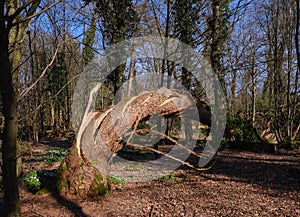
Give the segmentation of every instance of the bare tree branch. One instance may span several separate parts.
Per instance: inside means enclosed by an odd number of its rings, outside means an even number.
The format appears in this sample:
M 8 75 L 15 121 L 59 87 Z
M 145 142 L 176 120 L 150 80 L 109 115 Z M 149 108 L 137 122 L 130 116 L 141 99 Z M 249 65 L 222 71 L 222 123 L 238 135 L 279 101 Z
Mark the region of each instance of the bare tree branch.
M 33 87 L 34 89 L 34 87 L 45 75 L 50 66 L 53 64 L 56 58 L 58 52 L 62 44 L 62 42 L 59 42 L 59 43 L 52 58 L 50 62 L 45 68 L 37 80 L 27 88 L 23 90 L 21 94 L 19 95 L 19 99 L 17 100 L 19 100 L 25 96 Z
M 188 162 L 186 162 L 169 154 L 155 149 L 151 147 L 143 146 L 142 145 L 129 143 L 129 144 L 126 145 L 132 147 L 140 149 L 142 149 L 154 152 L 158 154 L 164 155 L 165 156 L 171 159 L 181 163 L 182 164 L 190 168 L 194 169 L 198 171 L 204 171 L 208 170 L 212 168 L 214 164 L 213 164 L 206 168 L 199 168 L 194 166 Z
M 44 8 L 40 11 L 36 13 L 31 15 L 28 13 L 29 16 L 28 16 L 21 20 L 17 22 L 13 23 L 12 22 L 12 26 L 15 26 L 19 24 L 27 21 L 42 14 L 50 9 L 59 3 L 63 1 L 64 0 L 58 0 L 58 1 L 53 3 L 53 4 L 50 5 L 45 8 Z

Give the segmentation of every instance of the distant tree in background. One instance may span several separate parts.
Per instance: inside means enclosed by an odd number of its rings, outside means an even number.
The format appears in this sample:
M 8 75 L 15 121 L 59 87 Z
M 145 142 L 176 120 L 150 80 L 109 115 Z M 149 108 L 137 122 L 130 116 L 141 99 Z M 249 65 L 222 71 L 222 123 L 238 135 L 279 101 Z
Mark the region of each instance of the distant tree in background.
M 103 38 L 103 43 L 104 49 L 107 47 L 130 38 L 133 37 L 134 33 L 137 29 L 138 23 L 138 14 L 134 9 L 132 1 L 120 0 L 110 0 L 106 1 L 100 0 L 96 0 L 96 11 L 98 12 L 101 24 L 101 31 Z M 121 65 L 111 72 L 108 78 L 110 84 L 113 88 L 113 94 L 115 95 L 125 80 L 124 75 L 125 65 Z
M 225 76 L 225 72 L 223 62 L 222 64 L 222 59 L 224 55 L 225 42 L 229 39 L 229 31 L 228 33 L 229 25 L 230 12 L 229 5 L 232 0 L 211 0 L 210 3 L 211 11 L 212 11 L 207 21 L 208 23 L 209 39 L 208 41 L 210 45 L 210 59 L 211 65 L 214 71 L 218 77 L 225 95 L 227 95 L 227 90 L 225 86 L 225 82 L 224 80 Z
M 190 45 L 191 47 L 196 48 L 199 44 L 199 37 L 201 37 L 201 32 L 198 26 L 200 22 L 200 15 L 203 10 L 204 6 L 203 2 L 199 1 L 190 0 L 186 1 L 180 0 L 174 1 L 173 9 L 174 31 L 174 35 L 181 41 L 186 44 Z M 183 67 L 182 69 L 182 83 L 185 88 L 190 91 L 192 86 L 192 75 L 187 69 Z M 190 57 L 186 56 L 181 58 L 187 58 L 186 62 Z

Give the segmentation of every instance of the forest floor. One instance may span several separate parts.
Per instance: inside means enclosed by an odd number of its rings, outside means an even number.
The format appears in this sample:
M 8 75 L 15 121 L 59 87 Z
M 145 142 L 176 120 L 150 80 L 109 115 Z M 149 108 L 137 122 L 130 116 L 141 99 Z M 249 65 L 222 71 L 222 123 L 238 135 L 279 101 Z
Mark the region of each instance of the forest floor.
M 267 153 L 225 149 L 218 152 L 215 163 L 211 169 L 204 171 L 196 171 L 182 167 L 174 171 L 174 173 L 161 179 L 144 182 L 116 182 L 112 187 L 112 194 L 97 198 L 89 199 L 80 199 L 66 195 L 62 196 L 55 193 L 48 193 L 41 195 L 35 195 L 20 185 L 20 193 L 22 212 L 23 217 L 38 217 L 42 216 L 53 217 L 59 216 L 64 217 L 76 216 L 81 217 L 101 217 L 132 216 L 136 217 L 145 216 L 149 217 L 162 216 L 185 216 L 189 217 L 214 216 L 300 216 L 300 151 L 279 151 L 275 153 Z M 45 153 L 50 149 L 56 147 L 70 147 L 70 142 L 63 140 L 48 140 L 27 149 L 23 155 L 23 161 L 24 173 L 34 170 L 49 170 L 57 168 L 59 162 L 50 163 L 45 162 Z M 134 168 L 127 166 L 123 170 L 143 170 L 142 166 Z M 0 200 L 0 214 L 4 205 L 1 198 Z

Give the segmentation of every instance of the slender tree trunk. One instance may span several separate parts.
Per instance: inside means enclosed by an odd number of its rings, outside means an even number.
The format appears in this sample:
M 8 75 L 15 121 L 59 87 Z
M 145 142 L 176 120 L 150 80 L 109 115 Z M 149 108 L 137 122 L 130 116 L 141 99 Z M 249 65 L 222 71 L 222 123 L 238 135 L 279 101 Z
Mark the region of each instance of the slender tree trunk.
M 252 86 L 251 90 L 252 96 L 252 125 L 254 126 L 256 119 L 256 100 L 257 96 L 256 89 L 256 77 L 255 66 L 256 50 L 256 37 L 254 40 L 254 46 L 253 50 L 254 50 L 252 57 L 251 66 L 251 72 Z
M 50 105 L 51 122 L 51 129 L 53 134 L 55 130 L 55 109 L 54 105 L 55 107 L 54 100 L 51 100 Z
M 297 68 L 295 78 L 295 91 L 299 90 L 298 89 L 299 78 L 300 68 L 300 46 L 299 39 L 300 31 L 299 33 L 300 23 L 300 1 L 298 0 L 296 0 L 296 26 L 295 43 L 297 59 Z M 294 140 L 297 136 L 300 129 L 300 125 L 299 123 L 297 127 L 296 125 L 296 130 L 292 133 L 290 134 L 293 134 L 291 140 Z M 298 97 L 294 97 L 294 104 L 297 104 Z M 294 114 L 298 112 L 297 109 L 294 109 L 292 117 L 296 115 Z M 292 128 L 292 123 L 291 126 Z
M 296 76 L 296 80 L 297 79 L 299 71 L 300 71 L 300 49 L 299 38 L 300 32 L 299 34 L 300 22 L 300 5 L 299 0 L 296 0 L 296 26 L 295 43 L 297 59 L 297 64 L 298 68 Z
M 93 11 L 91 23 L 87 30 L 84 34 L 83 44 L 84 44 L 83 54 L 84 64 L 86 65 L 93 59 L 94 55 L 93 50 L 93 46 L 95 39 L 96 30 L 96 26 L 97 22 L 98 14 L 96 10 L 96 6 L 94 4 L 94 11 Z
M 39 138 L 39 119 L 38 121 L 39 117 L 39 111 L 37 111 L 34 113 L 33 128 L 33 136 L 34 144 L 38 144 Z
M 300 1 L 298 0 L 296 0 L 296 28 L 295 41 L 297 60 L 297 65 L 298 67 L 296 71 L 295 80 L 295 91 L 299 90 L 298 89 L 299 80 L 300 66 L 300 46 L 299 39 L 300 31 L 299 33 L 300 23 Z M 295 132 L 294 130 L 294 135 L 292 136 L 292 140 L 294 140 L 295 139 L 297 135 L 299 130 L 300 130 L 300 123 L 296 128 Z M 298 97 L 294 97 L 294 103 L 297 104 Z M 297 109 L 295 109 L 294 112 L 293 116 L 297 113 Z
M 286 132 L 288 141 L 291 141 L 292 137 L 293 122 L 291 112 L 292 110 L 290 94 L 291 94 L 291 80 L 292 62 L 292 56 L 291 54 L 293 49 L 292 44 L 292 34 L 289 34 L 288 40 L 287 43 L 288 43 L 287 58 L 287 85 L 286 92 L 287 90 L 286 97 L 286 101 L 287 107 L 286 116 L 287 118 L 286 123 L 287 121 L 286 128 Z M 292 16 L 291 9 L 289 9 L 289 17 L 291 18 Z M 288 28 L 288 32 L 291 32 L 291 28 L 290 27 L 286 27 Z
M 128 98 L 131 94 L 132 90 L 132 85 L 133 79 L 135 76 L 135 68 L 134 70 L 135 62 L 135 55 L 133 51 L 132 53 L 130 62 L 129 71 L 128 79 L 127 94 Z
M 233 79 L 232 79 L 230 87 L 231 91 L 231 98 L 230 96 L 231 100 L 230 113 L 232 116 L 235 114 L 236 110 L 236 90 L 237 74 L 237 70 L 234 69 L 232 73 L 233 73 Z
M 211 60 L 211 64 L 214 71 L 217 75 L 220 81 L 222 88 L 225 94 L 225 83 L 223 74 L 221 66 L 221 51 L 222 43 L 220 39 L 222 37 L 220 29 L 221 27 L 221 1 L 219 0 L 213 0 L 212 2 L 212 6 L 213 16 L 210 25 L 212 33 L 211 52 L 210 56 Z
M 252 108 L 252 125 L 254 125 L 256 120 L 256 99 L 257 95 L 256 90 L 256 81 L 255 74 L 252 74 L 252 91 L 251 89 L 252 97 L 252 106 L 251 104 Z M 254 73 L 253 71 L 252 73 Z
M 225 11 L 229 8 L 229 1 L 223 0 L 213 0 L 211 1 L 212 7 L 212 16 L 208 23 L 211 31 L 211 38 L 210 49 L 211 47 L 210 59 L 212 68 L 218 77 L 220 83 L 224 94 L 225 96 L 226 101 L 228 101 L 225 80 L 224 68 L 222 65 L 222 55 L 221 51 L 223 48 L 228 36 L 228 29 L 225 17 L 230 15 L 228 15 Z M 227 109 L 228 111 L 228 103 L 226 103 Z M 216 104 L 218 104 L 218 101 L 216 101 Z

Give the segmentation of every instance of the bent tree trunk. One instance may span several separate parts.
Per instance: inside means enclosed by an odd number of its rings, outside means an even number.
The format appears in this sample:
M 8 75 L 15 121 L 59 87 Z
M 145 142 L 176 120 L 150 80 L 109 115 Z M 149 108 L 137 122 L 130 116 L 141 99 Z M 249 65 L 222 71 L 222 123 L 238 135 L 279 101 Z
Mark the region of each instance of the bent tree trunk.
M 88 115 L 82 123 L 76 139 L 74 142 L 70 153 L 61 164 L 58 173 L 58 178 L 57 187 L 60 192 L 65 193 L 69 193 L 78 195 L 82 197 L 89 196 L 103 195 L 110 190 L 109 183 L 107 179 L 110 159 L 127 143 L 130 138 L 126 140 L 123 135 L 133 135 L 139 122 L 149 119 L 153 115 L 160 115 L 165 117 L 169 117 L 179 115 L 189 116 L 189 114 L 196 112 L 193 109 L 196 105 L 192 98 L 189 94 L 178 92 L 164 88 L 154 91 L 150 91 L 144 92 L 135 97 L 124 99 L 117 104 L 102 111 L 94 112 Z M 198 109 L 200 119 L 206 120 L 210 120 L 210 113 L 204 113 L 202 109 Z

